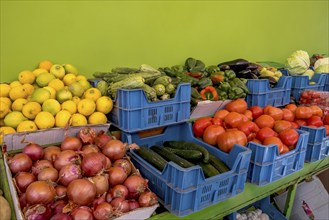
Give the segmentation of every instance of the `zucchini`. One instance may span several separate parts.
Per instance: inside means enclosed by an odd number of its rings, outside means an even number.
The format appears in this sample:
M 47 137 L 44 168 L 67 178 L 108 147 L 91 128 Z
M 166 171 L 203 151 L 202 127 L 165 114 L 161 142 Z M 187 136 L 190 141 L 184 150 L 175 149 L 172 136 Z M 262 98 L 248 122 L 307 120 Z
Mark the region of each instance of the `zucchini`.
M 157 99 L 157 97 L 156 90 L 150 86 L 146 84 L 143 84 L 142 88 L 144 91 L 148 99 L 148 100 L 152 101 L 156 101 Z
M 197 144 L 193 142 L 179 141 L 165 141 L 164 144 L 165 147 L 169 147 L 178 149 L 187 150 L 196 150 L 200 151 L 203 155 L 203 161 L 204 163 L 208 163 L 209 161 L 209 152 L 205 148 L 200 145 Z
M 202 169 L 206 178 L 209 177 L 210 177 L 220 174 L 220 173 L 214 166 L 209 163 L 207 163 L 199 162 L 198 164 Z
M 168 150 L 173 153 L 174 153 L 179 156 L 185 159 L 190 160 L 197 160 L 201 159 L 203 154 L 200 151 L 196 150 L 184 150 L 178 149 L 167 147 L 164 148 Z
M 209 161 L 211 165 L 212 165 L 221 173 L 222 173 L 226 172 L 230 170 L 226 165 L 225 163 L 224 163 L 220 160 L 214 156 L 210 154 L 209 159 L 211 160 Z
M 180 166 L 184 168 L 186 168 L 194 166 L 195 165 L 190 162 L 171 152 L 165 148 L 163 147 L 156 146 L 152 146 L 151 149 L 166 159 L 172 161 Z
M 111 71 L 115 73 L 126 74 L 134 73 L 138 72 L 139 69 L 138 68 L 122 67 L 115 67 L 117 68 L 113 68 Z
M 158 96 L 163 96 L 161 95 L 165 94 L 166 90 L 165 91 L 165 86 L 161 84 L 157 84 L 151 87 L 154 88 L 156 92 L 157 97 Z
M 172 80 L 171 77 L 170 77 L 166 75 L 162 76 L 161 76 L 156 79 L 153 83 L 153 86 L 158 84 L 162 84 L 162 85 L 166 86 L 171 83 Z
M 115 98 L 116 96 L 117 90 L 121 88 L 124 89 L 131 89 L 140 88 L 144 85 L 144 81 L 143 77 L 139 76 L 131 76 L 127 77 L 123 80 L 119 81 L 115 83 L 110 84 L 109 89 L 110 92 L 112 97 Z
M 149 149 L 150 148 L 140 146 L 137 150 L 137 154 L 152 165 L 157 169 L 162 172 L 165 167 L 167 163 L 167 161 L 161 156 L 157 153 Z
M 171 98 L 170 95 L 171 94 L 165 93 L 161 96 L 160 95 L 160 100 L 167 100 Z
M 175 86 L 174 85 L 170 83 L 171 84 L 166 85 L 165 88 L 166 93 L 171 94 L 173 94 L 175 91 Z

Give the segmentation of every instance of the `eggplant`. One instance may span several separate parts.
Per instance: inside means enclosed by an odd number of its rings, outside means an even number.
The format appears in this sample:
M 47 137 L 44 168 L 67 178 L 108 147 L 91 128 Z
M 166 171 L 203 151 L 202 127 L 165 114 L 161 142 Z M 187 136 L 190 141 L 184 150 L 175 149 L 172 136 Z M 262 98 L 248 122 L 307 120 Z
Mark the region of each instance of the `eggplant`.
M 248 69 L 252 71 L 253 72 L 257 70 L 258 69 L 258 65 L 253 63 L 249 63 L 249 64 L 246 69 Z
M 249 62 L 247 60 L 241 59 L 237 59 L 233 60 L 225 62 L 218 64 L 218 68 L 219 67 L 223 65 L 227 65 L 231 68 L 230 69 L 236 72 L 238 72 L 242 70 L 244 70 L 249 66 Z
M 223 65 L 218 65 L 218 67 L 219 67 L 221 71 L 230 70 L 230 66 L 225 64 Z
M 252 72 L 250 71 L 252 70 L 247 69 L 239 71 L 236 75 L 238 78 L 253 79 L 258 79 L 258 76 Z

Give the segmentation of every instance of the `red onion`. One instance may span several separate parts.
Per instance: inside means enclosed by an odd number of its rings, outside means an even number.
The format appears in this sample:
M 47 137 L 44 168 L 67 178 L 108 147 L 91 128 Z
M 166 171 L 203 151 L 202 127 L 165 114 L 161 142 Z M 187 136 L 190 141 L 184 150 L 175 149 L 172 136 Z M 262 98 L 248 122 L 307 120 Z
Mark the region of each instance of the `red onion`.
M 57 185 L 55 188 L 56 192 L 56 199 L 62 199 L 66 197 L 67 188 L 66 187 L 61 185 Z
M 73 210 L 71 214 L 72 220 L 91 220 L 95 219 L 93 217 L 92 211 L 89 207 L 85 206 L 81 206 Z
M 52 162 L 51 162 L 48 160 L 37 160 L 39 161 L 34 162 L 32 169 L 32 173 L 37 176 L 42 169 L 47 168 L 53 168 Z
M 119 198 L 121 197 L 126 199 L 128 196 L 128 190 L 126 186 L 119 184 L 117 185 L 115 185 L 111 190 L 111 191 L 113 198 Z
M 19 201 L 20 207 L 23 211 L 23 207 L 24 209 L 27 205 L 26 197 L 26 193 L 22 193 L 19 197 Z
M 109 170 L 109 182 L 111 187 L 115 186 L 116 185 L 121 184 L 127 179 L 127 175 L 125 171 L 120 167 L 111 167 Z
M 28 220 L 46 220 L 50 218 L 51 216 L 51 211 L 49 207 L 44 205 L 45 204 L 38 204 L 28 207 L 24 214 L 25 219 Z
M 44 157 L 43 157 L 44 159 L 49 161 L 53 163 L 55 160 L 57 156 L 61 151 L 61 148 L 57 146 L 49 146 L 44 149 Z
M 110 219 L 111 216 L 112 218 L 113 213 L 113 209 L 112 205 L 106 202 L 103 202 L 96 207 L 93 212 L 94 217 L 98 220 Z
M 68 164 L 61 168 L 59 172 L 59 181 L 62 185 L 67 186 L 68 186 L 70 182 L 77 179 L 82 178 L 82 175 L 80 166 L 75 164 Z
M 124 185 L 128 188 L 129 194 L 128 198 L 133 198 L 131 199 L 138 198 L 140 194 L 144 192 L 147 188 L 147 180 L 146 180 L 142 177 L 139 175 L 130 175 L 125 181 L 123 185 Z
M 59 170 L 66 165 L 76 163 L 78 162 L 80 158 L 78 154 L 74 151 L 70 150 L 64 150 L 58 155 L 54 162 L 54 167 L 58 170 Z
M 105 146 L 104 146 L 102 150 L 103 154 L 109 158 L 112 162 L 119 159 L 123 158 L 126 152 L 126 149 L 123 143 L 119 140 L 113 140 L 115 139 L 108 141 Z
M 56 182 L 58 178 L 58 171 L 54 168 L 50 167 L 52 168 L 45 168 L 40 171 L 37 178 L 41 181 L 42 180 L 54 182 Z
M 79 151 L 82 147 L 82 144 L 79 138 L 75 137 L 67 136 L 67 138 L 66 136 L 61 144 L 61 149 L 62 151 L 67 150 Z
M 124 169 L 127 174 L 127 176 L 129 176 L 131 172 L 132 168 L 131 162 L 126 159 L 119 159 L 117 160 L 113 163 L 114 168 L 115 167 L 120 167 Z
M 86 145 L 82 147 L 82 154 L 84 155 L 94 152 L 100 152 L 100 150 L 96 145 L 90 144 L 88 145 Z
M 124 213 L 130 211 L 130 209 L 129 205 L 128 200 L 126 200 L 123 198 L 116 198 L 112 200 L 110 204 L 111 204 L 115 212 L 120 212 Z
M 106 202 L 106 194 L 108 193 L 105 193 L 100 196 L 94 199 L 92 206 L 94 210 L 95 209 L 97 205 L 98 206 L 100 203 L 105 202 Z
M 51 220 L 72 220 L 72 218 L 67 214 L 63 213 L 60 213 L 56 214 L 49 219 Z
M 93 183 L 95 184 L 96 188 L 96 196 L 102 195 L 103 194 L 109 190 L 109 187 L 108 176 L 106 173 L 105 175 L 101 175 L 92 177 L 90 178 Z
M 105 171 L 107 171 L 111 168 L 112 164 L 109 158 L 107 156 L 106 159 Z
M 24 193 L 25 192 L 27 187 L 33 182 L 36 181 L 36 177 L 31 173 L 25 172 L 20 172 L 14 177 L 16 184 L 17 188 L 18 186 L 18 191 L 22 193 Z
M 52 210 L 54 214 L 64 213 L 63 212 L 64 207 L 67 205 L 67 202 L 63 200 L 59 200 L 55 201 L 52 205 L 51 203 L 50 207 Z
M 19 172 L 25 171 L 26 172 L 30 171 L 30 170 L 32 167 L 33 162 L 32 162 L 31 158 L 27 155 L 23 153 L 19 153 L 15 155 L 10 159 L 9 158 L 8 164 L 10 169 L 13 174 L 15 174 Z
M 28 186 L 26 190 L 26 199 L 27 203 L 32 205 L 37 204 L 47 204 L 51 203 L 54 199 L 56 195 L 56 191 L 54 187 L 49 183 L 45 181 L 35 181 Z
M 94 176 L 99 173 L 105 168 L 106 164 L 106 157 L 101 153 L 97 153 L 93 152 L 83 156 L 83 158 L 81 164 L 81 168 L 83 172 L 84 176 L 85 176 L 89 177 Z
M 42 159 L 44 156 L 44 150 L 39 144 L 33 143 L 29 143 L 23 148 L 22 152 L 26 154 L 34 161 Z
M 114 199 L 112 194 L 110 190 L 106 195 L 105 200 L 105 201 L 110 203 L 113 199 Z
M 136 200 L 132 199 L 133 200 L 128 200 L 128 202 L 130 210 L 131 211 L 135 209 L 140 208 L 140 206 L 138 202 Z
M 93 144 L 94 142 L 94 138 L 96 137 L 96 133 L 95 129 L 87 127 L 83 128 L 79 131 L 79 132 L 77 136 L 80 138 L 83 144 Z
M 68 185 L 67 190 L 67 195 L 69 199 L 70 200 L 75 203 L 79 205 L 88 205 L 92 203 L 96 196 L 96 186 L 92 183 L 89 181 L 85 179 L 76 179 L 78 180 L 74 180 Z
M 141 207 L 146 207 L 151 206 L 157 204 L 158 204 L 158 198 L 155 193 L 154 193 L 150 191 L 145 191 L 147 192 L 143 192 L 139 197 L 138 202 Z
M 95 144 L 100 148 L 103 148 L 106 144 L 108 141 L 112 140 L 112 137 L 108 135 L 102 130 L 101 131 L 100 130 L 94 140 Z

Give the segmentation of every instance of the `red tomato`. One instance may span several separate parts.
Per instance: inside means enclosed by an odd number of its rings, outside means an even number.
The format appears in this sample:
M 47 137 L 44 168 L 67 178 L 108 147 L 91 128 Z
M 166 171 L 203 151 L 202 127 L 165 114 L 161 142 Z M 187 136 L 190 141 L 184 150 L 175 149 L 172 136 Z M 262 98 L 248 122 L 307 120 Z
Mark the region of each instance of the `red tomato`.
M 252 121 L 253 119 L 253 115 L 251 111 L 250 110 L 246 110 L 244 114 L 248 119 Z
M 283 110 L 282 108 L 283 114 L 283 120 L 289 121 L 293 122 L 291 121 L 294 121 L 295 117 L 294 113 L 290 110 L 285 108 Z
M 290 128 L 292 128 L 292 126 L 291 122 L 284 120 L 279 120 L 275 121 L 273 130 L 277 132 L 278 133 L 279 133 L 284 130 Z
M 272 129 L 268 127 L 263 127 L 265 128 L 261 128 L 258 132 L 257 131 L 256 138 L 262 142 L 267 138 L 270 137 L 274 136 L 278 136 L 278 134 Z
M 284 144 L 288 146 L 288 147 L 291 146 L 295 145 L 297 143 L 299 136 L 298 132 L 295 130 L 291 128 L 289 129 L 287 129 L 279 133 L 279 137 L 283 143 Z
M 316 116 L 314 115 L 308 119 L 307 120 L 307 125 L 310 126 L 320 127 L 323 126 L 323 122 L 320 116 Z
M 329 125 L 324 125 L 324 126 L 326 130 L 326 136 L 329 136 Z
M 200 137 L 200 139 L 203 135 L 204 131 L 208 126 L 212 125 L 211 119 L 213 119 L 210 117 L 204 117 L 197 119 L 193 124 L 193 125 L 192 129 L 194 134 L 196 137 Z
M 281 153 L 279 154 L 284 154 L 290 151 L 290 150 L 284 143 L 282 146 L 283 149 Z
M 299 129 L 300 126 L 295 122 L 290 122 L 292 126 L 292 128 L 297 129 Z
M 329 114 L 325 114 L 323 118 L 323 121 L 325 125 L 329 125 Z
M 248 121 L 244 123 L 241 123 L 238 127 L 239 130 L 245 133 L 246 136 L 248 136 L 252 133 L 257 133 L 259 130 L 259 128 L 256 123 L 255 123 L 251 121 Z
M 229 113 L 224 119 L 224 124 L 225 128 L 235 128 L 243 122 L 244 118 L 242 115 L 236 112 L 229 112 Z
M 219 118 L 223 120 L 227 115 L 227 114 L 230 112 L 224 109 L 220 109 L 222 110 L 219 110 L 215 113 L 214 118 Z
M 283 150 L 283 144 L 281 140 L 280 139 L 280 138 L 272 136 L 273 137 L 267 137 L 263 142 L 264 145 L 276 144 L 278 147 L 278 151 L 280 154 Z
M 263 115 L 263 109 L 259 106 L 253 106 L 248 109 L 252 112 L 252 116 L 254 120 L 258 118 L 259 116 Z
M 223 124 L 222 119 L 218 118 L 212 118 L 211 121 L 213 125 L 222 125 Z
M 221 150 L 228 153 L 232 149 L 235 144 L 239 144 L 243 146 L 245 146 L 247 143 L 247 138 L 245 134 L 243 132 L 236 129 L 230 129 L 232 130 L 227 130 L 227 131 L 219 135 L 217 139 L 218 147 Z
M 295 112 L 295 115 L 297 119 L 306 119 L 310 118 L 313 114 L 313 112 L 311 108 L 306 106 L 298 106 Z
M 222 126 L 218 125 L 209 125 L 205 130 L 203 134 L 203 141 L 211 145 L 217 145 L 217 138 L 221 133 L 225 132 L 225 130 Z
M 243 114 L 247 109 L 248 107 L 247 103 L 244 99 L 240 98 L 237 99 L 233 101 L 232 101 L 225 106 L 225 109 L 229 111 L 230 112 L 235 112 Z
M 302 126 L 306 126 L 307 124 L 308 123 L 304 120 L 300 119 L 295 119 L 295 121 L 293 122 L 297 123 L 299 127 Z
M 255 122 L 258 126 L 260 128 L 266 127 L 273 128 L 275 120 L 270 116 L 268 115 L 262 115 L 258 117 L 255 121 Z
M 285 108 L 291 110 L 294 114 L 297 108 L 297 105 L 293 104 L 289 104 L 285 106 Z
M 319 116 L 322 117 L 323 115 L 323 111 L 319 106 L 313 105 L 314 106 L 310 106 L 311 109 L 314 117 L 315 114 L 315 116 Z
M 283 116 L 283 111 L 279 108 L 271 106 L 266 106 L 264 109 L 264 114 L 270 115 L 274 120 L 282 120 Z
M 258 144 L 262 144 L 263 143 L 259 140 L 255 138 L 250 141 Z

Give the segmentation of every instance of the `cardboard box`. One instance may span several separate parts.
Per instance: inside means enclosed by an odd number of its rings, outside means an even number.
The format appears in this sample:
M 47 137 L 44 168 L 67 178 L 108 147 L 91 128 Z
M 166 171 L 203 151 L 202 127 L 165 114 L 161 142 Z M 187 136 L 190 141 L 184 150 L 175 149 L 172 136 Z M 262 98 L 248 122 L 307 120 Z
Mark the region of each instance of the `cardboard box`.
M 209 116 L 213 116 L 218 110 L 223 109 L 226 105 L 227 104 L 233 100 L 217 101 L 212 101 L 206 100 L 208 101 L 202 101 L 198 102 L 197 106 L 194 107 L 191 112 L 190 119 L 196 119 L 202 117 Z

